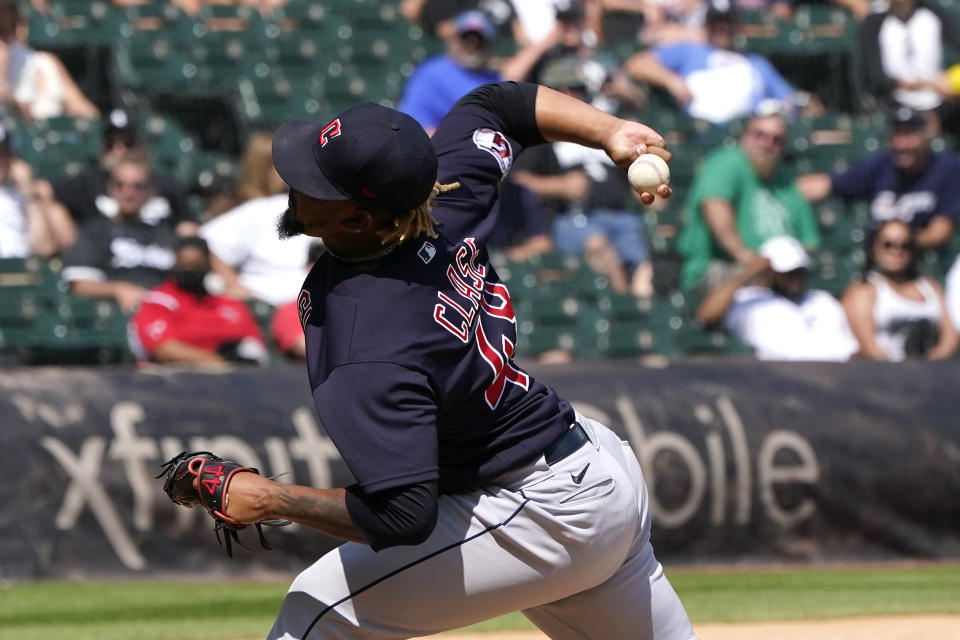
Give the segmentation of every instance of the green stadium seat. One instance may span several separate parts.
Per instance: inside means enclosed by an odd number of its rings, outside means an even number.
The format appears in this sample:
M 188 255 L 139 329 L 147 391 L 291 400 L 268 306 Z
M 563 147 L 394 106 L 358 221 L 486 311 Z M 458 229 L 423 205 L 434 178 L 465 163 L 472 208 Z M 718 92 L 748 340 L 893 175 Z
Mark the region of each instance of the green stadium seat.
M 329 8 L 331 3 L 318 0 L 291 0 L 275 10 L 272 21 L 277 24 L 282 32 L 298 33 L 311 32 L 323 32 L 329 30 L 331 25 L 338 25 L 343 22 L 332 14 Z
M 532 294 L 522 298 L 517 305 L 516 312 L 532 320 L 541 325 L 566 326 L 576 324 L 576 319 L 580 309 L 580 302 L 561 287 L 554 288 L 542 287 Z
M 18 149 L 19 156 L 29 163 L 38 177 L 55 179 L 68 175 L 75 175 L 96 161 L 100 151 L 102 124 L 99 120 L 94 120 L 66 117 L 60 117 L 36 121 L 32 126 L 20 128 L 17 135 L 21 142 Z
M 382 2 L 375 0 L 354 0 L 350 2 L 342 2 L 334 7 L 335 12 L 349 22 L 356 32 L 366 35 L 372 35 L 391 30 L 398 26 L 406 26 L 406 21 L 399 13 L 395 4 Z
M 330 104 L 332 111 L 338 113 L 366 97 L 367 84 L 364 78 L 353 68 L 337 62 L 329 64 L 326 74 L 317 76 L 321 86 L 320 95 L 324 101 Z
M 242 107 L 247 118 L 260 128 L 272 128 L 287 120 L 317 118 L 328 111 L 325 103 L 317 97 L 321 93 L 312 82 L 295 80 L 282 75 L 271 75 L 264 78 L 243 78 L 238 81 L 238 88 L 242 103 Z
M 70 46 L 89 46 L 94 45 L 111 46 L 123 33 L 126 23 L 123 15 L 109 0 L 55 0 L 51 5 L 48 14 L 37 19 L 31 19 L 31 27 L 39 27 L 36 33 L 31 29 L 29 40 L 32 46 L 40 49 L 59 48 Z M 31 14 L 41 13 L 35 11 Z
M 192 56 L 203 69 L 205 80 L 218 87 L 232 87 L 239 78 L 255 76 L 262 77 L 270 74 L 270 66 L 264 58 L 264 46 L 262 41 L 251 37 L 249 33 L 243 32 L 225 31 L 223 32 L 208 32 L 204 37 L 196 39 L 191 48 Z
M 545 352 L 559 349 L 568 350 L 572 349 L 574 343 L 573 330 L 568 327 L 561 327 L 539 326 L 530 320 L 518 322 L 518 336 L 517 353 L 520 358 L 537 355 Z
M 779 51 L 783 49 L 789 25 L 768 12 L 762 11 L 743 11 L 738 14 L 741 24 L 741 32 L 736 39 L 736 46 L 748 51 L 762 54 L 766 54 Z
M 172 2 L 155 1 L 128 6 L 124 11 L 125 20 L 130 33 L 138 31 L 144 31 L 163 32 L 175 36 L 183 37 L 192 35 L 196 20 L 185 12 Z
M 843 294 L 848 285 L 858 276 L 862 267 L 862 252 L 850 252 L 848 247 L 846 253 L 833 251 L 826 247 L 815 252 L 814 259 L 809 278 L 809 287 L 824 290 L 838 297 Z
M 58 261 L 49 261 L 38 258 L 32 257 L 27 259 L 11 258 L 0 259 L 0 292 L 6 292 L 25 291 L 38 292 L 51 296 L 61 295 L 68 291 L 68 284 L 60 277 Z
M 655 300 L 648 298 L 639 298 L 626 294 L 611 293 L 600 297 L 597 301 L 597 308 L 601 310 L 611 322 L 617 323 L 624 322 L 638 322 L 649 323 L 654 311 Z
M 284 34 L 266 44 L 266 56 L 273 64 L 277 64 L 285 75 L 291 78 L 309 78 L 326 70 L 327 65 L 331 59 L 337 56 L 337 41 L 326 38 L 318 38 L 308 33 L 293 32 Z
M 601 354 L 606 357 L 621 358 L 657 353 L 667 354 L 673 351 L 670 334 L 653 324 L 637 321 L 610 322 L 609 332 L 599 334 L 598 339 Z
M 256 320 L 265 340 L 269 343 L 270 339 L 270 324 L 276 309 L 268 303 L 260 300 L 249 300 L 246 304 L 248 308 Z
M 808 44 L 808 50 L 818 53 L 829 52 L 837 52 L 848 53 L 852 52 L 856 45 L 856 22 L 848 11 L 834 6 L 811 4 L 799 4 L 796 9 L 794 20 L 798 27 L 804 30 Z
M 163 31 L 136 31 L 122 40 L 116 50 L 116 61 L 118 70 L 123 81 L 135 88 L 155 90 L 187 88 L 202 80 L 201 69 L 181 40 Z
M 139 127 L 144 136 L 157 164 L 165 171 L 172 172 L 198 149 L 198 144 L 179 123 L 165 115 L 154 113 L 150 113 L 141 119 Z

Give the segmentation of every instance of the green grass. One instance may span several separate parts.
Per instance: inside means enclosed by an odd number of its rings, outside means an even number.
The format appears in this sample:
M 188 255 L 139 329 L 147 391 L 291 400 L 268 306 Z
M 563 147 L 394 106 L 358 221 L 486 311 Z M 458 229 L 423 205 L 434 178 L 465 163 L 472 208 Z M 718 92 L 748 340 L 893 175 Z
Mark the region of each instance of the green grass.
M 750 571 L 717 573 L 688 571 L 675 571 L 667 574 L 694 622 L 736 622 L 774 620 L 808 620 L 871 615 L 960 614 L 960 566 L 941 566 L 906 569 L 820 569 L 781 571 Z
M 285 593 L 286 583 L 188 583 L 168 581 L 125 581 L 121 582 L 35 582 L 0 588 L 0 640 L 131 640 L 165 640 L 176 637 L 216 640 L 264 637 Z M 670 578 L 695 623 L 814 619 L 869 615 L 960 614 L 960 566 L 919 568 L 845 569 L 810 569 L 782 571 L 670 571 Z M 471 630 L 503 630 L 532 628 L 519 613 L 474 625 Z

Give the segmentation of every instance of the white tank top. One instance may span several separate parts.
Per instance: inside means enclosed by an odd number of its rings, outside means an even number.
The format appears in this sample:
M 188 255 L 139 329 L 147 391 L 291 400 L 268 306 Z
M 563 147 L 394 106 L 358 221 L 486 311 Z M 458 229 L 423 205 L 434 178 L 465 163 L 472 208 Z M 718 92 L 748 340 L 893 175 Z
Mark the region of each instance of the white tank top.
M 922 301 L 912 300 L 897 293 L 884 278 L 872 271 L 867 277 L 868 281 L 874 285 L 876 292 L 873 314 L 877 344 L 891 361 L 900 361 L 906 359 L 905 343 L 912 329 L 925 320 L 930 321 L 935 326 L 939 326 L 941 310 L 934 288 L 926 277 L 919 277 L 916 281 L 917 288 L 923 297 Z

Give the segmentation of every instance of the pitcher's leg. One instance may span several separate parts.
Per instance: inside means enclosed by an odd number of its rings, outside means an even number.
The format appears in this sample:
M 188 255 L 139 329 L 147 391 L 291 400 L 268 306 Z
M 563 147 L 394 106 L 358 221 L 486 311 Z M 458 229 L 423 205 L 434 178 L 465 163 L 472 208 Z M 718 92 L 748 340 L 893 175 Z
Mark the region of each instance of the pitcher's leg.
M 552 572 L 591 569 L 591 564 L 577 565 L 574 570 L 561 540 L 555 540 L 545 533 L 548 517 L 517 493 L 502 491 L 497 496 L 479 492 L 470 496 L 443 496 L 437 527 L 426 543 L 415 546 L 398 546 L 374 552 L 367 546 L 350 542 L 329 553 L 297 577 L 284 602 L 269 640 L 404 638 L 438 633 L 570 595 L 569 585 L 585 578 L 577 575 L 568 580 L 553 580 Z
M 594 640 L 600 638 L 607 640 L 695 640 L 695 636 L 684 608 L 647 543 L 638 553 L 627 561 L 619 572 L 606 582 L 594 588 L 555 602 L 530 609 L 522 612 L 553 640 Z

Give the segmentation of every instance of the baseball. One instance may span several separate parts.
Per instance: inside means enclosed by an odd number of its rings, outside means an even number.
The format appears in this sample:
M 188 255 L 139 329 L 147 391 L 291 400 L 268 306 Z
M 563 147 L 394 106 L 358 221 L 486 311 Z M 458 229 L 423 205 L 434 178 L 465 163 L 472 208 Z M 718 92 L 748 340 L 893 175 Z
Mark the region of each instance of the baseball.
M 667 163 L 661 158 L 654 154 L 642 154 L 631 164 L 628 170 L 628 179 L 634 189 L 639 192 L 656 193 L 656 188 L 662 184 L 669 184 L 670 173 Z

